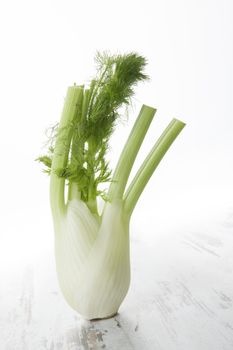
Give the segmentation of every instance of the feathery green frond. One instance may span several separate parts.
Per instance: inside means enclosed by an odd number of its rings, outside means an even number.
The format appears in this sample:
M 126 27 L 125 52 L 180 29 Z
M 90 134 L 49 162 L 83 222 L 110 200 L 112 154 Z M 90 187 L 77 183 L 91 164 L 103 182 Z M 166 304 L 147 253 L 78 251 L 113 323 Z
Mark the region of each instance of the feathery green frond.
M 86 202 L 95 200 L 98 195 L 104 195 L 98 188 L 99 184 L 111 181 L 111 171 L 108 163 L 106 159 L 109 138 L 114 130 L 117 119 L 120 117 L 119 108 L 123 106 L 128 106 L 134 93 L 134 88 L 138 82 L 148 79 L 144 71 L 147 62 L 145 58 L 135 53 L 111 55 L 106 52 L 102 53 L 97 52 L 95 59 L 97 70 L 96 77 L 92 79 L 89 87 L 79 86 L 83 92 L 77 107 L 77 111 L 71 123 L 67 125 L 72 135 L 70 148 L 67 163 L 61 168 L 54 170 L 57 176 L 67 179 L 70 182 L 76 183 L 81 194 L 81 198 Z M 38 158 L 47 168 L 47 172 L 51 171 L 52 162 L 54 150 L 54 141 L 57 137 L 57 127 L 51 130 L 49 155 Z M 62 130 L 60 130 L 59 139 L 62 143 Z

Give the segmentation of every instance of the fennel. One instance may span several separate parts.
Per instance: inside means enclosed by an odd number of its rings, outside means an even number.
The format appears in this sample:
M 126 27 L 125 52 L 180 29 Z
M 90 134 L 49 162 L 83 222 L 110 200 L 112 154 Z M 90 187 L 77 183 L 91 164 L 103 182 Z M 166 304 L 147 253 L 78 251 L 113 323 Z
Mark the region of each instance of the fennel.
M 134 87 L 137 83 L 149 79 L 144 72 L 146 62 L 145 58 L 135 53 L 131 53 L 124 55 L 111 55 L 98 53 L 96 57 L 97 65 L 97 75 L 91 82 L 88 87 L 75 85 L 68 88 L 60 123 L 55 133 L 47 155 L 37 158 L 46 166 L 46 170 L 50 175 L 50 199 L 55 231 L 55 254 L 58 279 L 63 295 L 71 307 L 88 319 L 102 318 L 109 317 L 117 312 L 128 290 L 130 282 L 129 229 L 130 219 L 134 209 L 148 181 L 164 155 L 183 128 L 185 124 L 177 119 L 173 119 L 156 143 L 127 188 L 128 179 L 135 159 L 156 111 L 153 107 L 143 105 L 137 119 L 120 156 L 115 170 L 112 174 L 106 159 L 110 137 L 120 116 L 119 107 L 129 105 L 134 92 Z M 97 197 L 102 196 L 105 202 L 103 212 L 99 214 Z M 110 183 L 107 193 L 99 189 L 102 183 Z M 68 195 L 65 199 L 65 184 L 68 184 Z

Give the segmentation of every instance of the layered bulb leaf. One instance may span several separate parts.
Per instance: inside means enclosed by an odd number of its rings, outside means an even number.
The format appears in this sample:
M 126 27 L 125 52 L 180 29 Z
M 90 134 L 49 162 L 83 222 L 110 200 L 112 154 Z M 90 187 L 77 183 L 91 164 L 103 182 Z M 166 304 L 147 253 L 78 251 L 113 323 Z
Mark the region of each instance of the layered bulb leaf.
M 121 201 L 114 203 L 107 203 L 100 223 L 90 212 L 85 203 L 80 200 L 74 199 L 68 203 L 66 215 L 62 219 L 56 230 L 55 239 L 55 253 L 58 279 L 63 295 L 70 306 L 79 313 L 88 319 L 106 318 L 116 314 L 128 290 L 130 282 L 129 234 L 129 220 L 125 215 L 123 210 Z
M 61 290 L 68 304 L 86 319 L 106 318 L 116 314 L 127 293 L 130 283 L 130 263 L 129 224 L 132 213 L 143 191 L 154 171 L 171 145 L 186 124 L 176 118 L 172 120 L 156 142 L 135 175 L 132 181 L 128 184 L 128 179 L 136 157 L 157 109 L 143 105 L 120 155 L 113 174 L 106 159 L 110 137 L 120 116 L 119 108 L 130 104 L 135 85 L 140 81 L 147 79 L 144 70 L 146 59 L 134 53 L 112 56 L 97 54 L 98 69 L 96 78 L 92 80 L 88 87 L 75 85 L 68 88 L 60 123 L 55 127 L 48 153 L 37 159 L 47 167 L 46 171 L 50 176 L 50 200 L 54 224 L 55 236 L 55 251 L 57 274 Z M 101 195 L 105 202 L 104 209 L 100 215 L 97 199 Z M 109 187 L 107 191 L 100 190 L 100 185 L 109 182 Z M 66 199 L 65 188 L 68 184 L 68 194 Z

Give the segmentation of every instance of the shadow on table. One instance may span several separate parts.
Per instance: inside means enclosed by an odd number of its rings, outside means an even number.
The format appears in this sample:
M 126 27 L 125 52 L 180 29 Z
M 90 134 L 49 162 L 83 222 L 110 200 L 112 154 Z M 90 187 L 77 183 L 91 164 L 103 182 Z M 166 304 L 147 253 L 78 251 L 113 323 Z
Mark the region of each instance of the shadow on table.
M 100 320 L 90 321 L 79 319 L 77 316 L 76 320 L 78 324 L 76 327 L 69 329 L 66 333 L 66 344 L 68 349 L 77 350 L 84 350 L 115 349 L 130 350 L 134 348 L 126 332 L 122 326 L 121 322 L 125 323 L 129 323 L 128 319 L 124 318 L 124 316 L 118 314 L 111 318 L 104 320 Z

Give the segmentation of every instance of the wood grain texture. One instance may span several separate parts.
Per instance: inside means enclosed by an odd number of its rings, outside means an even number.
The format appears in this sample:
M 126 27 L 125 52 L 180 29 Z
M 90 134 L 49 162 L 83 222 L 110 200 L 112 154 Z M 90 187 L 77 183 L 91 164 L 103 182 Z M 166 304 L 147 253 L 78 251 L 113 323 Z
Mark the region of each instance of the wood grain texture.
M 130 291 L 117 315 L 111 319 L 96 321 L 86 321 L 79 317 L 65 302 L 58 288 L 55 270 L 52 245 L 50 251 L 41 251 L 41 257 L 10 267 L 2 266 L 0 272 L 1 281 L 0 296 L 0 350 L 94 350 L 104 349 L 117 350 L 142 350 L 233 350 L 233 222 L 231 212 L 224 222 L 206 222 L 200 225 L 185 226 L 156 232 L 152 226 L 148 228 L 147 234 L 139 232 L 132 227 L 136 232 L 131 239 L 132 278 Z

